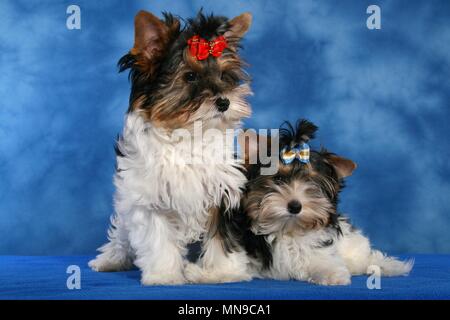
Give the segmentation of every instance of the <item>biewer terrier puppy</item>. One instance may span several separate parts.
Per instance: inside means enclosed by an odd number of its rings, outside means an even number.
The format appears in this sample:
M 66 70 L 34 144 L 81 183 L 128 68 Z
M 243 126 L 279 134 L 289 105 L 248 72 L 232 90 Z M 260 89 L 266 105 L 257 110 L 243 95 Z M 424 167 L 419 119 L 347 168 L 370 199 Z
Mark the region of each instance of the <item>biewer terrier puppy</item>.
M 412 269 L 413 261 L 403 262 L 372 249 L 368 238 L 352 226 L 347 218 L 340 215 L 337 210 L 339 192 L 343 187 L 343 179 L 351 174 L 357 165 L 350 160 L 340 157 L 323 149 L 319 151 L 310 151 L 308 141 L 314 137 L 317 127 L 306 120 L 301 120 L 294 129 L 288 122 L 280 131 L 280 148 L 279 169 L 275 175 L 260 175 L 260 165 L 249 165 L 249 179 L 240 209 L 235 211 L 230 215 L 223 215 L 219 228 L 230 252 L 246 249 L 249 260 L 249 272 L 252 276 L 284 280 L 291 279 L 303 280 L 322 285 L 345 285 L 351 283 L 351 275 L 366 274 L 370 265 L 378 266 L 383 276 L 406 275 Z
M 146 285 L 159 284 L 181 284 L 187 282 L 184 273 L 188 243 L 202 240 L 202 268 L 213 270 L 217 281 L 246 279 L 245 266 L 240 265 L 242 252 L 226 256 L 216 231 L 220 204 L 224 202 L 231 208 L 239 204 L 241 192 L 246 182 L 240 161 L 233 157 L 234 151 L 231 147 L 225 150 L 227 161 L 217 162 L 215 142 L 195 130 L 199 123 L 202 129 L 213 129 L 221 133 L 239 126 L 242 118 L 250 116 L 251 110 L 245 98 L 251 93 L 248 83 L 249 79 L 243 68 L 244 64 L 238 53 L 239 43 L 251 24 L 251 14 L 245 13 L 230 20 L 221 16 L 205 15 L 200 12 L 196 18 L 188 19 L 182 28 L 179 19 L 167 12 L 161 20 L 149 12 L 141 11 L 135 16 L 135 36 L 133 49 L 119 60 L 120 72 L 130 68 L 131 89 L 130 102 L 122 136 L 117 141 L 117 169 L 114 180 L 116 188 L 115 201 L 115 213 L 112 217 L 108 237 L 109 242 L 99 249 L 101 253 L 88 264 L 95 271 L 115 271 L 129 269 L 134 264 L 142 270 L 141 282 Z M 201 142 L 192 144 L 191 139 L 182 139 L 175 132 L 180 130 Z

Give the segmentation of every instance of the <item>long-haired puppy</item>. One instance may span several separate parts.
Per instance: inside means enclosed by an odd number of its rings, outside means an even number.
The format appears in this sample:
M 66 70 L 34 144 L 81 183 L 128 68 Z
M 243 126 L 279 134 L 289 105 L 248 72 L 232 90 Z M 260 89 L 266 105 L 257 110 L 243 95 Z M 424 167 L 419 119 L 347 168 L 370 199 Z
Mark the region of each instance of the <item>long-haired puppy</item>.
M 250 108 L 245 98 L 250 94 L 248 77 L 243 68 L 244 64 L 238 53 L 239 43 L 251 24 L 251 16 L 248 12 L 229 20 L 223 16 L 206 15 L 201 12 L 194 18 L 182 22 L 172 14 L 164 13 L 161 19 L 148 12 L 142 11 L 135 16 L 135 31 L 134 46 L 119 62 L 120 72 L 130 68 L 131 90 L 130 103 L 122 135 L 117 142 L 117 169 L 114 180 L 116 188 L 115 201 L 115 210 L 108 233 L 108 242 L 98 250 L 102 252 L 88 264 L 95 271 L 114 271 L 130 269 L 134 263 L 142 271 L 141 282 L 146 285 L 157 284 L 179 284 L 187 282 L 184 273 L 188 244 L 202 240 L 202 267 L 214 271 L 214 277 L 219 281 L 246 279 L 245 267 L 238 264 L 243 260 L 237 258 L 241 252 L 222 259 L 225 255 L 215 232 L 220 204 L 225 201 L 230 208 L 239 204 L 241 189 L 247 181 L 238 159 L 233 158 L 234 149 L 219 150 L 225 153 L 227 161 L 217 161 L 215 141 L 201 136 L 205 129 L 214 129 L 221 133 L 239 126 L 242 118 L 250 116 Z M 200 141 L 196 143 L 179 134 L 180 128 L 182 133 Z M 198 132 L 194 129 L 199 123 L 203 131 Z
M 345 285 L 351 283 L 351 275 L 370 273 L 369 266 L 378 266 L 383 276 L 407 275 L 414 263 L 400 261 L 377 250 L 372 249 L 368 238 L 350 224 L 347 218 L 339 214 L 337 209 L 339 193 L 343 187 L 343 179 L 351 174 L 356 167 L 355 163 L 325 150 L 311 151 L 307 142 L 313 138 L 317 128 L 313 123 L 301 119 L 294 127 L 288 123 L 280 129 L 280 152 L 278 173 L 271 175 L 261 175 L 259 165 L 252 165 L 248 168 L 249 180 L 240 208 L 228 216 L 224 215 L 220 225 L 221 233 L 230 252 L 244 250 L 248 253 L 249 263 L 249 275 L 283 280 L 288 279 L 303 280 L 322 285 Z

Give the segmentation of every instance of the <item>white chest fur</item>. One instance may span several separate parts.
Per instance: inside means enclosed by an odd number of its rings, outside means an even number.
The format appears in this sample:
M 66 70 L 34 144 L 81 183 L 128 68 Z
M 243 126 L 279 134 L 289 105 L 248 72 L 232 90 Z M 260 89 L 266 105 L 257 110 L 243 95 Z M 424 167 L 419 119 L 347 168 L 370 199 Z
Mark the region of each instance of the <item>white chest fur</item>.
M 196 233 L 204 231 L 209 208 L 220 205 L 223 197 L 227 197 L 231 206 L 236 206 L 240 198 L 240 189 L 244 184 L 246 180 L 240 169 L 239 161 L 232 158 L 233 150 L 232 146 L 224 151 L 228 156 L 226 161 L 218 161 L 216 146 L 203 140 L 199 143 L 194 143 L 185 139 L 176 139 L 144 122 L 142 118 L 136 114 L 132 113 L 127 116 L 122 140 L 117 144 L 120 150 L 125 156 L 116 158 L 118 170 L 115 179 L 117 189 L 116 199 L 116 209 L 118 213 L 125 214 L 136 206 L 140 206 L 161 212 L 165 212 L 179 219 L 187 228 Z

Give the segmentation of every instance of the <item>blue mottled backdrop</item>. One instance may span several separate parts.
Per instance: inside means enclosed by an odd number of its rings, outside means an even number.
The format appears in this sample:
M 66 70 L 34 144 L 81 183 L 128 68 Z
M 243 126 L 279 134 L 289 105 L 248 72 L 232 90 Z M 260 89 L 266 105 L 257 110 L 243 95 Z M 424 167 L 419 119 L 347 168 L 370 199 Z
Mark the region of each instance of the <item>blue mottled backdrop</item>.
M 154 12 L 169 11 L 187 17 L 194 15 L 199 8 L 232 17 L 246 10 L 254 14 L 254 22 L 245 40 L 243 55 L 249 63 L 255 95 L 251 100 L 255 114 L 245 125 L 256 128 L 277 127 L 283 120 L 306 116 L 321 127 L 316 146 L 322 144 L 334 151 L 355 160 L 359 166 L 343 195 L 341 206 L 370 237 L 375 245 L 391 252 L 450 253 L 450 141 L 450 1 L 436 1 L 293 1 L 148 1 L 15 1 L 1 0 L 0 8 L 0 254 L 91 254 L 105 239 L 105 231 L 112 208 L 114 160 L 113 140 L 121 128 L 129 92 L 127 74 L 117 74 L 116 61 L 133 46 L 133 16 L 140 8 Z M 67 30 L 66 25 L 66 9 L 71 3 L 81 6 L 81 30 Z M 366 8 L 370 3 L 381 6 L 382 30 L 368 30 Z

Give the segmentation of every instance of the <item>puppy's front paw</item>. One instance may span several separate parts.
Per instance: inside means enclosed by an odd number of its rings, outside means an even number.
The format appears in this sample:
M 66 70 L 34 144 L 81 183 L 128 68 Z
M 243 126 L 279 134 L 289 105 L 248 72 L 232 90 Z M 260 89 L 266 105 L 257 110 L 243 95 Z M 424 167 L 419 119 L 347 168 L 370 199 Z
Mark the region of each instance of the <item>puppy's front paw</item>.
M 316 284 L 323 285 L 349 285 L 351 282 L 351 276 L 350 272 L 346 269 L 342 268 L 342 269 L 324 271 L 323 273 L 317 273 L 310 278 L 309 281 Z
M 88 266 L 94 271 L 101 272 L 110 272 L 126 270 L 130 269 L 132 267 L 132 263 L 128 261 L 118 260 L 119 261 L 114 261 L 105 257 L 101 255 L 88 262 Z
M 185 268 L 184 273 L 187 280 L 192 283 L 224 283 L 231 282 L 250 281 L 251 277 L 249 274 L 245 273 L 226 272 L 222 270 L 216 270 L 204 269 L 197 265 L 198 264 L 188 263 Z
M 188 282 L 193 283 L 197 283 L 204 282 L 205 275 L 204 277 L 204 271 L 201 267 L 194 263 L 188 263 L 185 267 L 184 271 L 184 275 Z
M 141 284 L 144 285 L 179 285 L 184 284 L 186 283 L 186 279 L 184 278 L 182 274 L 157 273 L 143 272 L 141 278 Z

